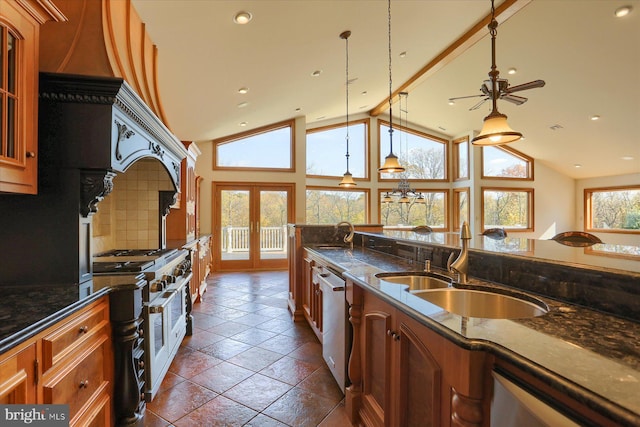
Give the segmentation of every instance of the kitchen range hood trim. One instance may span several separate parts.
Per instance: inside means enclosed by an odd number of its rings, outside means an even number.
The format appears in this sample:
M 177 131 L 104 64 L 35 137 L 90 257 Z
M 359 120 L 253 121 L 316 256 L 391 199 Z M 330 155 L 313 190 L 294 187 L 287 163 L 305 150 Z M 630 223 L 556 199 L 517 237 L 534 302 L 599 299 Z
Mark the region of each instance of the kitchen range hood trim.
M 107 177 L 112 178 L 109 173 L 124 172 L 134 163 L 143 158 L 153 158 L 163 163 L 177 193 L 180 189 L 180 171 L 182 159 L 187 158 L 187 149 L 179 139 L 167 128 L 123 78 L 101 77 L 54 73 L 40 73 L 40 102 L 53 104 L 68 103 L 111 107 L 111 129 L 105 132 L 110 146 L 109 153 L 100 149 L 91 151 L 91 155 L 100 157 L 88 159 L 81 146 L 86 143 L 77 134 L 76 141 L 67 141 L 82 154 L 73 153 L 69 156 L 60 156 L 60 162 L 69 162 L 57 166 L 77 168 L 87 171 L 86 175 L 94 175 L 100 171 Z M 91 179 L 83 183 L 83 201 L 80 213 L 84 216 L 97 212 L 96 204 L 108 194 L 111 186 L 105 183 L 105 193 L 95 192 L 95 180 Z M 104 141 L 91 141 L 92 144 L 100 144 Z

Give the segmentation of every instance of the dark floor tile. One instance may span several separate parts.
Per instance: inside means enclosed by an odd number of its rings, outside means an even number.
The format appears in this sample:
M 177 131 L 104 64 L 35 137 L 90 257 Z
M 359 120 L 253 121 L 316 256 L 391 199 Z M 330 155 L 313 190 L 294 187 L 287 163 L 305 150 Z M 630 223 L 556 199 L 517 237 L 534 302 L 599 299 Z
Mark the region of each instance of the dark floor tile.
M 202 371 L 220 363 L 222 360 L 211 355 L 206 354 L 199 351 L 193 350 L 186 347 L 180 347 L 176 356 L 170 366 L 169 371 L 180 376 L 188 379 Z
M 180 383 L 186 380 L 185 378 L 178 375 L 172 372 L 168 371 L 165 375 L 165 376 L 159 388 L 158 389 L 158 393 L 159 393 Z
M 228 338 L 219 341 L 199 350 L 206 354 L 219 359 L 224 360 L 230 359 L 238 354 L 251 348 L 253 346 Z
M 222 363 L 204 371 L 192 378 L 191 381 L 205 387 L 218 393 L 222 393 L 226 391 L 254 374 L 254 372 L 248 369 L 226 362 L 222 362 Z
M 256 326 L 267 321 L 273 320 L 270 317 L 258 315 L 258 314 L 249 313 L 242 316 L 238 317 L 234 319 L 234 322 L 244 324 L 250 326 Z
M 267 321 L 260 324 L 256 325 L 256 328 L 278 333 L 284 332 L 292 327 L 292 320 L 288 319 L 274 319 Z
M 208 332 L 214 333 L 226 337 L 230 337 L 246 330 L 251 329 L 251 326 L 245 325 L 231 321 L 228 322 L 218 325 L 209 329 Z
M 305 339 L 299 339 L 294 337 L 290 337 L 285 335 L 278 335 L 261 343 L 257 346 L 273 351 L 278 352 L 284 355 L 289 353 L 309 342 Z
M 277 336 L 277 333 L 255 328 L 249 328 L 249 329 L 234 335 L 230 337 L 231 339 L 242 342 L 246 344 L 252 345 L 256 345 L 276 336 Z
M 170 422 L 162 418 L 148 409 L 147 409 L 144 416 L 143 425 L 145 427 L 168 427 L 172 425 Z
M 253 347 L 229 359 L 228 362 L 244 367 L 253 371 L 257 372 L 284 356 L 282 354 L 258 347 Z
M 286 308 L 274 307 L 268 306 L 264 306 L 266 307 L 256 312 L 256 314 L 267 316 L 275 318 L 286 319 L 290 319 L 291 317 L 289 310 Z
M 196 350 L 203 348 L 221 340 L 225 338 L 224 336 L 210 332 L 211 331 L 202 330 L 198 328 L 197 330 L 194 329 L 193 335 L 185 337 L 180 345 Z
M 274 419 L 262 414 L 258 414 L 257 416 L 244 425 L 244 427 L 288 427 L 288 425 L 280 422 Z
M 295 350 L 287 354 L 291 357 L 320 365 L 325 364 L 322 354 L 322 345 L 317 342 L 308 342 L 299 347 Z
M 318 427 L 351 427 L 352 425 L 346 413 L 344 399 L 322 420 Z
M 318 365 L 289 357 L 285 356 L 260 371 L 261 374 L 277 379 L 291 385 L 296 385 L 309 376 L 318 369 Z
M 277 380 L 258 374 L 256 374 L 243 381 L 230 389 L 222 395 L 251 408 L 257 411 L 261 411 L 283 395 L 292 388 L 292 386 Z
M 222 318 L 213 315 L 197 312 L 192 313 L 194 326 L 196 325 L 201 329 L 208 329 L 212 327 L 226 322 L 226 320 Z
M 315 394 L 299 388 L 295 387 L 264 410 L 263 413 L 268 416 L 287 424 L 298 427 L 316 427 L 334 407 L 338 402 Z
M 329 368 L 325 364 L 297 385 L 303 389 L 334 400 L 341 400 L 344 396 Z
M 217 393 L 199 385 L 189 381 L 185 381 L 156 395 L 153 401 L 147 404 L 148 409 L 163 418 L 171 422 L 175 422 L 178 419 L 188 414 L 217 396 Z
M 235 402 L 222 396 L 219 396 L 186 416 L 175 422 L 175 427 L 191 427 L 196 426 L 219 427 L 241 426 L 256 416 L 257 412 L 245 406 Z

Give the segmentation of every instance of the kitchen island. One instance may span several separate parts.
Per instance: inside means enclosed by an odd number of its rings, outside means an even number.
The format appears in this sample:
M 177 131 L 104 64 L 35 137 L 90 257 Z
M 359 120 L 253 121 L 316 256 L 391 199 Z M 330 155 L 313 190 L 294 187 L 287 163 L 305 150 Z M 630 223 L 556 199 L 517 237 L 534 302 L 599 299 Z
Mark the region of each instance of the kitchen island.
M 611 425 L 640 425 L 640 325 L 637 321 L 634 304 L 624 300 L 637 298 L 640 275 L 636 272 L 555 259 L 534 258 L 532 254 L 496 253 L 477 249 L 477 242 L 471 254 L 469 286 L 473 287 L 534 296 L 547 304 L 549 312 L 543 316 L 525 319 L 493 319 L 465 318 L 448 312 L 406 291 L 404 286 L 389 283 L 374 276 L 379 272 L 421 270 L 425 257 L 435 262 L 436 268 L 446 264 L 447 255 L 457 246 L 458 238 L 455 234 L 440 233 L 412 238 L 415 233 L 401 232 L 358 233 L 354 249 L 324 249 L 310 244 L 305 247 L 343 275 L 349 284 L 379 299 L 461 349 L 490 355 L 496 366 L 505 364 L 516 369 L 550 395 L 556 394 L 558 399 L 571 401 L 569 405 L 560 405 L 563 409 L 591 411 Z M 553 275 L 556 269 L 565 270 L 565 282 L 571 282 L 573 276 L 584 282 L 580 275 L 598 276 L 589 280 L 607 285 L 627 279 L 626 288 L 609 289 L 599 293 L 609 302 L 596 310 L 589 306 L 585 295 L 598 294 L 593 287 L 586 293 L 576 292 L 571 285 L 561 290 L 567 297 L 557 294 L 545 295 L 538 282 L 556 283 Z M 507 283 L 475 276 L 474 266 L 480 267 L 478 262 L 487 263 L 487 257 L 495 257 L 488 264 L 478 269 L 478 273 L 498 269 L 503 278 L 526 278 L 514 274 L 507 261 L 513 262 L 520 270 L 537 272 L 538 280 L 523 279 L 524 290 L 517 281 Z M 612 302 L 619 302 L 622 312 L 608 313 L 607 308 L 618 309 Z M 485 402 L 477 404 L 486 411 L 490 406 Z M 545 247 L 547 242 L 535 241 L 534 245 Z M 577 296 L 577 303 L 571 299 Z

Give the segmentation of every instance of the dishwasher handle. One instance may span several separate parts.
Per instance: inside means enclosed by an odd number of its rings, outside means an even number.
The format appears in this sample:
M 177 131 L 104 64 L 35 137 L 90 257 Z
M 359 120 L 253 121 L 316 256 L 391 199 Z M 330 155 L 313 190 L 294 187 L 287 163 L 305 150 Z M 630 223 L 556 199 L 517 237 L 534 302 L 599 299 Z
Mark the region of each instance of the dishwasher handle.
M 331 274 L 321 274 L 319 280 L 322 287 L 335 292 L 345 292 L 345 285 L 344 280 L 338 278 L 338 277 Z M 331 283 L 335 281 L 337 283 Z

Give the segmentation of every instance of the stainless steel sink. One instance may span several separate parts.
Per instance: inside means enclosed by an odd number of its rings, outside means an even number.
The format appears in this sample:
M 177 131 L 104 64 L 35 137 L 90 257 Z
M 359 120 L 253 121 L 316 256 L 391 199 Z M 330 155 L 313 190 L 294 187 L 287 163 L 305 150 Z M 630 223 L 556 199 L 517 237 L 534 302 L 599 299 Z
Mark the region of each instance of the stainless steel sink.
M 465 289 L 449 288 L 414 292 L 415 295 L 452 313 L 467 317 L 503 319 L 529 318 L 543 315 L 548 312 L 548 305 L 537 299 L 536 303 L 526 300 L 497 293 Z
M 438 275 L 434 273 L 420 272 L 390 272 L 386 273 L 380 273 L 376 274 L 376 277 L 384 281 L 409 286 L 408 291 L 418 291 L 423 290 L 447 288 L 451 286 L 451 280 L 445 276 Z
M 315 247 L 316 249 L 331 250 L 348 249 L 348 247 L 339 245 L 333 245 L 323 244 L 321 245 L 316 245 Z

